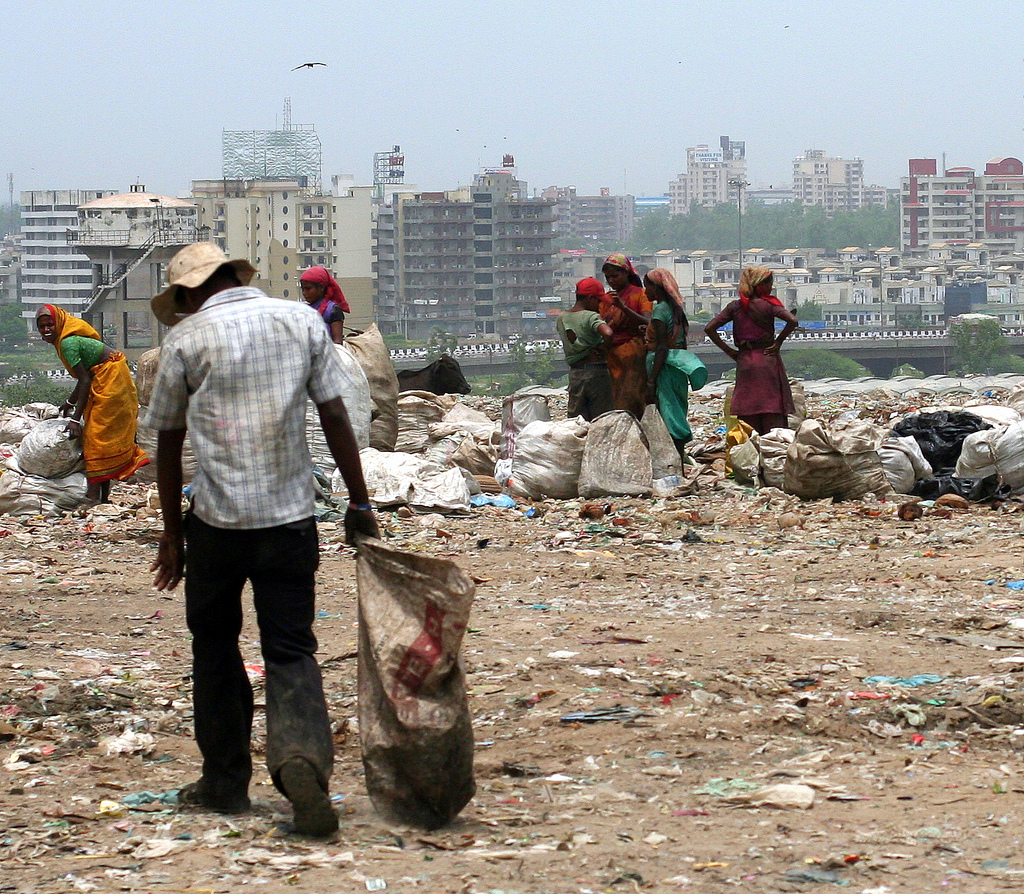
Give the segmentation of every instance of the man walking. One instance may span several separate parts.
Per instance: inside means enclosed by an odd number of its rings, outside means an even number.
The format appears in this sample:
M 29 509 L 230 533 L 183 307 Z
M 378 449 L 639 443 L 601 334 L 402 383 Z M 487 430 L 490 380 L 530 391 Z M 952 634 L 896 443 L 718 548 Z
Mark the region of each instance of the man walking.
M 216 246 L 204 242 L 180 249 L 168 266 L 169 287 L 150 302 L 155 316 L 171 328 L 163 344 L 146 425 L 158 431 L 158 486 L 164 522 L 154 569 L 156 589 L 173 589 L 184 574 L 187 623 L 193 638 L 193 694 L 196 740 L 203 757 L 202 777 L 179 791 L 180 803 L 229 814 L 249 810 L 248 786 L 252 772 L 250 744 L 254 699 L 237 642 L 242 624 L 241 590 L 251 581 L 266 673 L 267 764 L 275 786 L 292 802 L 296 832 L 314 836 L 329 836 L 339 825 L 329 800 L 328 783 L 333 763 L 333 744 L 312 629 L 314 614 L 314 574 L 319 562 L 311 463 L 303 434 L 307 396 L 315 402 L 329 447 L 347 485 L 351 502 L 344 523 L 349 544 L 359 535 L 378 536 L 355 441 L 342 398 L 344 377 L 328 332 L 316 312 L 304 304 L 271 298 L 248 284 L 256 271 L 246 260 L 228 260 Z M 188 430 L 197 460 L 190 513 L 181 517 L 182 445 Z

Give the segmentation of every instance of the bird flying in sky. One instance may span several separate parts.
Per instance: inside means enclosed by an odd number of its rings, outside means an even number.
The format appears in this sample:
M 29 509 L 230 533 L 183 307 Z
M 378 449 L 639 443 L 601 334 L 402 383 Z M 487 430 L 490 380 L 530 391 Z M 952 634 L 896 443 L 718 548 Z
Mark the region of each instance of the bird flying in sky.
M 312 69 L 314 66 L 322 66 L 326 67 L 326 63 L 320 62 L 307 62 L 299 65 L 292 69 L 292 71 L 298 70 L 304 68 L 308 68 Z

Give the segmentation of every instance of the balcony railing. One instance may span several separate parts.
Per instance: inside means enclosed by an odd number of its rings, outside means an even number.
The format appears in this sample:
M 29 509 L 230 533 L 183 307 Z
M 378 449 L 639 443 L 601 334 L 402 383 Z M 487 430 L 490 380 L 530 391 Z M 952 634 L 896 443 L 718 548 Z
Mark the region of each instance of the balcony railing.
M 210 241 L 210 231 L 209 227 L 179 226 L 168 226 L 151 229 L 117 230 L 66 229 L 67 243 L 75 245 L 119 246 L 134 248 L 139 248 L 152 244 L 160 246 L 179 245 Z

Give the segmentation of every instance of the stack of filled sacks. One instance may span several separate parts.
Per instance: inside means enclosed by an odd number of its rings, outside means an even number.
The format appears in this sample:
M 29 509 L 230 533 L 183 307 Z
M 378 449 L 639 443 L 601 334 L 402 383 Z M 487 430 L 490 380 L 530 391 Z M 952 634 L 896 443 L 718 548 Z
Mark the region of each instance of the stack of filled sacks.
M 946 494 L 954 494 L 975 502 L 985 502 L 1007 495 L 1011 489 L 1024 489 L 1024 434 L 1019 413 L 1011 407 L 995 405 L 980 405 L 967 407 L 931 408 L 906 416 L 894 425 L 892 434 L 905 443 L 916 442 L 924 461 L 926 473 L 929 466 L 931 474 L 923 474 L 915 460 L 916 477 L 907 493 L 927 499 L 935 499 Z M 904 469 L 905 482 L 910 482 L 910 474 Z
M 682 469 L 680 457 L 656 408 L 649 405 L 640 423 L 624 411 L 609 412 L 588 423 L 581 417 L 552 421 L 543 389 L 527 389 L 505 399 L 503 410 L 501 454 L 495 469 L 495 478 L 514 495 L 534 499 L 571 499 L 576 497 L 669 495 L 680 485 Z
M 471 496 L 481 491 L 476 476 L 489 476 L 493 469 L 499 442 L 499 426 L 484 414 L 460 403 L 455 396 L 413 391 L 402 393 L 397 402 L 397 437 L 394 451 L 378 450 L 371 446 L 360 450 L 363 471 L 372 500 L 377 507 L 409 505 L 418 509 L 448 512 L 468 511 Z M 341 473 L 336 471 L 332 479 L 332 489 L 337 493 L 345 492 Z
M 3 458 L 3 471 L 0 475 L 0 513 L 21 517 L 54 516 L 78 506 L 85 500 L 87 486 L 80 438 L 70 439 L 67 432 L 68 419 L 58 418 L 57 406 L 38 403 L 6 410 L 0 416 L 0 454 Z
M 870 496 L 883 497 L 893 492 L 879 452 L 886 438 L 885 429 L 858 418 L 842 418 L 829 423 L 814 419 L 804 420 L 796 430 L 774 429 L 760 436 L 739 424 L 729 434 L 728 463 L 735 477 L 742 483 L 759 486 L 763 483 L 808 500 L 831 498 L 839 500 L 860 499 Z

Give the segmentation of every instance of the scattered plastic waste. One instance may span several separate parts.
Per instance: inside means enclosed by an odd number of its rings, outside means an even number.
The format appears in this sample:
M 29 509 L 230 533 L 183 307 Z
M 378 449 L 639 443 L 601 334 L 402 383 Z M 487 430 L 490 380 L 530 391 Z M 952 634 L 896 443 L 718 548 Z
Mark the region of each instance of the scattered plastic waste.
M 840 877 L 835 871 L 822 869 L 814 867 L 787 869 L 784 878 L 789 882 L 830 884 L 845 887 L 851 884 L 850 880 Z
M 751 792 L 760 789 L 762 785 L 747 779 L 735 778 L 731 779 L 722 777 L 715 777 L 707 781 L 702 787 L 695 790 L 694 794 L 708 795 L 720 798 L 727 798 L 738 792 Z
M 940 675 L 925 673 L 907 677 L 883 676 L 873 676 L 863 678 L 863 682 L 869 685 L 877 685 L 884 684 L 912 688 L 943 682 L 945 678 Z
M 488 506 L 495 506 L 501 508 L 515 508 L 516 502 L 512 497 L 506 494 L 485 494 L 481 493 L 470 497 L 470 504 L 475 507 Z
M 615 721 L 631 721 L 648 715 L 639 709 L 631 707 L 619 706 L 600 708 L 588 711 L 574 712 L 560 717 L 560 723 L 589 723 Z

